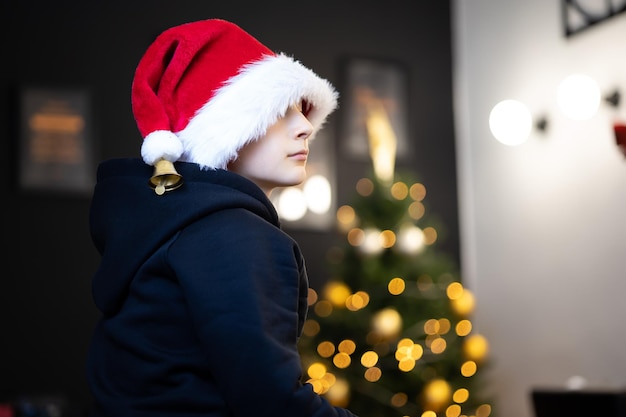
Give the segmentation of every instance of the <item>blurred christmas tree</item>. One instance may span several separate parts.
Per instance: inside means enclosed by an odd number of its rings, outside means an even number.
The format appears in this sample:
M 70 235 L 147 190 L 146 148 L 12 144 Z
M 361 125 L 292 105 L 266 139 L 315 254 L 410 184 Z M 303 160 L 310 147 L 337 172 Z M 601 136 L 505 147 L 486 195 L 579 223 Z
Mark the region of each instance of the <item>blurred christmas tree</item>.
M 338 208 L 337 215 L 342 244 L 331 251 L 333 274 L 318 295 L 312 288 L 309 294 L 310 313 L 300 343 L 303 366 L 314 389 L 335 405 L 347 407 L 361 417 L 493 417 L 491 404 L 484 397 L 484 383 L 479 376 L 487 364 L 488 342 L 473 327 L 470 317 L 474 309 L 474 296 L 461 282 L 456 264 L 436 247 L 439 226 L 427 218 L 425 205 L 426 189 L 422 183 L 395 175 L 396 136 L 388 112 L 390 101 L 369 90 L 357 96 L 363 110 L 374 174 L 357 182 L 354 203 Z
M 455 263 L 446 255 L 436 250 L 437 228 L 427 221 L 424 204 L 426 186 L 407 177 L 381 181 L 377 176 L 372 179 L 364 178 L 357 183 L 355 202 L 339 208 L 337 217 L 343 243 L 330 251 L 333 274 L 319 294 L 310 289 L 310 312 L 300 344 L 304 367 L 315 390 L 336 405 L 347 407 L 361 417 L 377 417 L 410 416 L 433 417 L 492 416 L 491 404 L 483 397 L 483 384 L 479 376 L 487 361 L 488 345 L 485 338 L 473 330 L 470 316 L 474 307 L 473 293 L 462 285 Z

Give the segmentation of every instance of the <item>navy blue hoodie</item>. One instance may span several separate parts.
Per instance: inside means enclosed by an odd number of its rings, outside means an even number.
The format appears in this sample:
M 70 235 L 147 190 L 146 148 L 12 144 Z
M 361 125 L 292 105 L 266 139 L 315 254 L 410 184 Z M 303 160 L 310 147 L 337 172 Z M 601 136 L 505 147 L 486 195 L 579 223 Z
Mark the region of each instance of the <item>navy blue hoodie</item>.
M 101 263 L 93 278 L 93 298 L 102 315 L 95 329 L 87 363 L 89 384 L 94 398 L 93 417 L 232 416 L 258 417 L 353 416 L 349 411 L 334 407 L 301 382 L 302 372 L 297 344 L 306 315 L 308 283 L 303 258 L 296 242 L 282 231 L 273 205 L 254 183 L 236 174 L 223 170 L 201 171 L 196 164 L 177 163 L 176 168 L 184 179 L 183 187 L 159 196 L 147 185 L 153 169 L 138 159 L 116 159 L 100 164 L 91 208 L 90 223 L 93 242 L 102 256 Z

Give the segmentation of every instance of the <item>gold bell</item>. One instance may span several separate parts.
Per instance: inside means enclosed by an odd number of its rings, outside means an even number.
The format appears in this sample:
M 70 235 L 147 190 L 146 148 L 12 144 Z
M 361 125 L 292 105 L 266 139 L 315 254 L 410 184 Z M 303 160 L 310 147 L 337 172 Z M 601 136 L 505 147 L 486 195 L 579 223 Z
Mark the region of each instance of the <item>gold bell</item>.
M 176 189 L 182 185 L 183 181 L 182 177 L 176 170 L 172 162 L 164 159 L 159 159 L 154 165 L 154 172 L 149 181 L 149 185 L 154 189 L 157 195 L 161 195 L 168 191 Z

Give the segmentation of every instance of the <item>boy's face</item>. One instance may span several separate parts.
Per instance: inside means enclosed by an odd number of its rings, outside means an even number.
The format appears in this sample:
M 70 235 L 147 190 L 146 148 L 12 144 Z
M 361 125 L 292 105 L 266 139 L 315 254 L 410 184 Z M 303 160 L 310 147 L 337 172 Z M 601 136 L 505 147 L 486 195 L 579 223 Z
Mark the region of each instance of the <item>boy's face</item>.
M 306 163 L 308 155 L 308 140 L 313 131 L 313 127 L 302 111 L 300 106 L 292 106 L 287 111 L 284 117 L 280 119 L 268 129 L 265 135 L 243 147 L 238 153 L 238 158 L 228 164 L 228 170 L 239 174 L 249 179 L 258 185 L 268 196 L 274 188 L 278 187 L 298 185 L 306 179 Z

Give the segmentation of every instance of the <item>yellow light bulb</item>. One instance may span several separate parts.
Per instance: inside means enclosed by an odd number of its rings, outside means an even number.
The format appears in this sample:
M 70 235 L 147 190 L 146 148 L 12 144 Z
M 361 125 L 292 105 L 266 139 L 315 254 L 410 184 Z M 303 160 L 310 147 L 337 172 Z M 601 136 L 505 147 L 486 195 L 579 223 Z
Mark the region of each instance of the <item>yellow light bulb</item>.
M 324 294 L 325 298 L 329 300 L 334 306 L 339 307 L 344 307 L 346 300 L 351 294 L 350 288 L 342 282 L 334 281 L 330 281 L 324 288 Z
M 439 378 L 432 380 L 426 384 L 423 391 L 422 400 L 424 403 L 424 407 L 438 412 L 444 409 L 450 403 L 452 394 L 452 389 L 446 380 Z
M 486 357 L 488 353 L 489 349 L 488 340 L 483 336 L 478 334 L 474 334 L 469 336 L 464 340 L 463 347 L 463 352 L 466 358 L 475 362 L 479 363 L 483 361 Z

